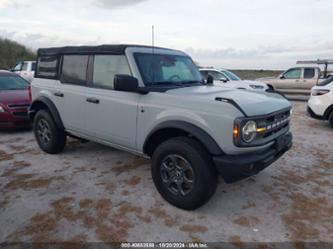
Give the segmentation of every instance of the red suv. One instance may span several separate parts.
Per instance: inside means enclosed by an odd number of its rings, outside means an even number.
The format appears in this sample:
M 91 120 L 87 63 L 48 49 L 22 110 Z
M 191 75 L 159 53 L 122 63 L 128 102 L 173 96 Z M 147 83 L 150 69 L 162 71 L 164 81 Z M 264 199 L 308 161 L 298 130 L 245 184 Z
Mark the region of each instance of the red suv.
M 31 103 L 30 86 L 28 82 L 21 77 L 16 74 L 6 71 L 0 71 L 0 129 L 7 129 L 29 127 L 30 125 L 28 114 L 28 109 Z

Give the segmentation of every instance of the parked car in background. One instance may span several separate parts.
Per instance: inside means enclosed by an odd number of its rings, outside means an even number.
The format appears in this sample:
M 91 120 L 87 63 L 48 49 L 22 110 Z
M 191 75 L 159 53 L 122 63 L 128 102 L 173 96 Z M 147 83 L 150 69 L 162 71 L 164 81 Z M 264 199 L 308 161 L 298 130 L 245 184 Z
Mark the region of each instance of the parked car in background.
M 328 120 L 333 130 L 333 76 L 329 76 L 327 79 L 321 82 L 316 86 L 312 88 L 311 92 L 311 96 L 308 102 L 308 112 L 313 118 L 323 120 Z
M 26 127 L 30 126 L 28 115 L 28 109 L 30 105 L 31 101 L 29 90 L 29 82 L 24 79 L 18 75 L 14 73 L 6 71 L 0 71 L 0 129 L 9 129 Z
M 310 64 L 325 65 L 323 72 L 319 66 L 306 66 L 294 67 L 287 70 L 281 74 L 277 77 L 268 77 L 256 79 L 269 85 L 276 90 L 287 94 L 290 93 L 290 94 L 297 93 L 309 95 L 313 87 L 319 83 L 324 80 L 330 75 L 328 71 L 328 65 L 333 64 L 333 60 L 317 60 L 313 61 L 298 61 L 297 64 Z
M 217 70 L 218 69 L 208 68 L 200 68 L 199 70 L 205 80 L 207 80 L 208 75 L 212 76 L 214 81 L 214 85 L 219 86 L 228 87 L 230 88 L 243 89 L 259 91 L 266 91 L 270 88 L 264 83 L 255 81 L 245 80 L 240 79 L 238 76 L 231 72 L 225 69 Z
M 156 187 L 165 200 L 178 207 L 191 210 L 199 207 L 208 201 L 215 192 L 218 181 L 218 172 L 229 183 L 257 174 L 273 163 L 292 147 L 292 135 L 290 131 L 290 118 L 291 104 L 279 94 L 240 90 L 203 84 L 202 77 L 193 61 L 187 54 L 176 50 L 136 45 L 105 45 L 95 46 L 51 48 L 38 50 L 38 66 L 35 79 L 32 84 L 33 103 L 29 111 L 36 139 L 42 151 L 53 154 L 61 152 L 66 144 L 66 136 L 72 136 L 93 141 L 143 156 L 152 158 L 151 173 Z
M 36 62 L 34 61 L 20 61 L 22 62 L 17 62 L 14 68 L 11 69 L 11 71 L 19 75 L 31 83 L 33 81 L 35 72 L 36 64 Z

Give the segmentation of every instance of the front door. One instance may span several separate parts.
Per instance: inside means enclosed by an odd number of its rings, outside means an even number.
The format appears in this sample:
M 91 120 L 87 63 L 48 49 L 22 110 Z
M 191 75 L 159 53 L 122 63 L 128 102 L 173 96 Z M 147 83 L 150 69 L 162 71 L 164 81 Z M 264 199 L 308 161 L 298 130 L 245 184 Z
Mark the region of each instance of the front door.
M 294 69 L 290 69 L 283 74 L 278 80 L 276 85 L 276 89 L 299 89 L 301 88 L 301 84 L 302 70 L 301 68 L 292 68 Z
M 114 76 L 117 74 L 123 74 L 132 75 L 126 58 L 124 55 L 95 55 L 93 63 L 91 85 L 87 90 L 86 94 L 85 107 L 86 128 L 89 135 L 108 143 L 123 147 L 134 149 L 136 148 L 136 133 L 137 121 L 138 103 L 140 95 L 136 93 L 117 91 L 113 90 Z

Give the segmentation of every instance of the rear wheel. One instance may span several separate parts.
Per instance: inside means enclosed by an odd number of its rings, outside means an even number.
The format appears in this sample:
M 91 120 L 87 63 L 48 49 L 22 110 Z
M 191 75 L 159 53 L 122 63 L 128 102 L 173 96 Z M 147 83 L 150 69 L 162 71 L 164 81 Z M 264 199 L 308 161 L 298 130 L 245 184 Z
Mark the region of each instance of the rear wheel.
M 328 119 L 331 127 L 333 130 L 333 111 L 332 111 L 329 117 L 329 119 Z
M 160 145 L 154 152 L 152 160 L 152 176 L 157 189 L 164 199 L 173 205 L 183 209 L 190 210 L 196 209 L 206 203 L 215 192 L 217 185 L 217 174 L 210 157 L 203 146 L 195 140 L 187 137 L 180 137 L 168 140 Z
M 37 112 L 37 113 L 34 119 L 33 128 L 35 137 L 38 143 L 40 148 L 47 153 L 52 154 L 57 154 L 63 150 L 66 143 L 66 136 L 64 131 L 57 126 L 52 117 L 50 113 L 46 110 L 41 110 Z

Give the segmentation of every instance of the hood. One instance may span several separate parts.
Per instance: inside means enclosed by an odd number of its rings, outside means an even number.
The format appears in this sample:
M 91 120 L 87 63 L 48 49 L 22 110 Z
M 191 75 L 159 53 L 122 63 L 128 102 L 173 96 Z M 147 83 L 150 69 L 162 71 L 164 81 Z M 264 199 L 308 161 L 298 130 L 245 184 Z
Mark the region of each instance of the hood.
M 0 90 L 0 103 L 5 105 L 10 104 L 26 103 L 30 103 L 28 89 L 24 90 Z
M 242 90 L 215 86 L 198 86 L 196 87 L 178 88 L 165 92 L 168 94 L 178 95 L 184 97 L 198 98 L 203 99 L 207 101 L 217 101 L 216 98 L 223 98 L 232 100 L 236 102 L 248 116 L 266 115 L 286 108 L 290 108 L 291 106 L 290 102 L 280 95 L 275 93 L 262 92 L 258 92 L 246 90 Z
M 273 80 L 277 78 L 278 77 L 261 77 L 263 78 L 258 78 L 254 80 L 257 81 L 262 81 L 260 82 L 268 80 Z
M 230 81 L 233 82 L 240 82 L 245 83 L 251 85 L 259 85 L 267 87 L 268 86 L 264 83 L 259 81 L 249 80 L 243 80 L 239 81 Z
M 263 82 L 248 80 L 241 80 L 237 81 L 229 81 L 225 82 L 219 81 L 214 81 L 214 85 L 218 86 L 235 87 L 233 88 L 249 87 L 251 85 L 257 85 L 262 86 L 266 89 L 268 88 L 266 84 Z

